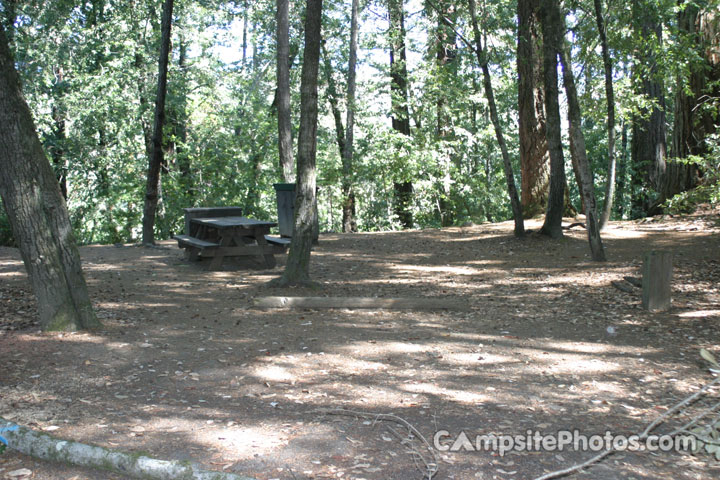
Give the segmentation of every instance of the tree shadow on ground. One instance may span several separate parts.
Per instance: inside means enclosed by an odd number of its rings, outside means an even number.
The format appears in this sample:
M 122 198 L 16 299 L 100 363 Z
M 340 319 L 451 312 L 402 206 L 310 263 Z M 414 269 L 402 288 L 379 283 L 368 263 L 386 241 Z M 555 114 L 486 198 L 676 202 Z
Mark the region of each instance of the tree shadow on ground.
M 657 414 L 657 406 L 669 406 L 708 380 L 696 358 L 699 347 L 715 348 L 717 320 L 717 286 L 716 234 L 619 231 L 605 236 L 610 262 L 601 265 L 590 261 L 584 232 L 573 232 L 558 243 L 538 237 L 515 240 L 507 227 L 482 227 L 395 233 L 324 236 L 312 257 L 313 277 L 324 284 L 320 291 L 264 288 L 265 282 L 280 272 L 230 265 L 216 273 L 185 261 L 177 248 L 83 247 L 87 280 L 106 330 L 89 334 L 40 334 L 31 329 L 0 336 L 0 410 L 35 428 L 60 427 L 59 436 L 129 451 L 147 451 L 158 457 L 195 460 L 214 470 L 223 468 L 259 478 L 360 478 L 420 478 L 411 454 L 388 426 L 361 417 L 327 415 L 325 409 L 342 408 L 371 414 L 394 413 L 414 425 L 430 440 L 437 430 L 470 434 L 544 432 L 579 429 L 586 434 L 636 432 Z M 440 478 L 530 478 L 592 455 L 571 450 L 562 452 L 514 452 L 501 459 L 496 452 L 440 452 Z M 470 311 L 300 310 L 261 310 L 253 307 L 252 299 L 265 295 L 307 296 L 448 297 L 470 302 Z M 614 290 L 608 283 L 638 271 L 643 250 L 661 247 L 676 250 L 675 307 L 666 314 L 650 314 L 638 308 L 639 297 Z M 603 465 L 589 471 L 590 478 L 689 478 L 708 467 L 702 458 L 672 453 L 650 461 L 646 455 L 627 452 L 616 457 L 612 473 Z M 19 259 L 3 250 L 1 277 L 14 289 L 27 288 Z

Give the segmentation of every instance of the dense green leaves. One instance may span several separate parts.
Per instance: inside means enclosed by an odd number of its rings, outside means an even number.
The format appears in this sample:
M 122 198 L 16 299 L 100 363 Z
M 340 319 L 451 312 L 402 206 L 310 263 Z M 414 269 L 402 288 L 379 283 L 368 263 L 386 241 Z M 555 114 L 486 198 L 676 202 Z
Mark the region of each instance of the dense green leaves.
M 81 3 L 59 0 L 12 2 L 2 0 L 2 18 L 13 17 L 12 44 L 18 69 L 46 151 L 58 173 L 66 178 L 70 214 L 79 240 L 84 243 L 130 242 L 139 239 L 156 76 L 161 0 L 93 0 Z M 391 126 L 388 18 L 385 0 L 361 1 L 353 182 L 357 197 L 357 218 L 359 230 L 397 228 L 401 225 L 393 211 L 393 182 L 413 181 L 412 214 L 417 227 L 510 219 L 501 158 L 482 91 L 482 74 L 467 42 L 473 40 L 466 3 L 435 0 L 405 0 L 407 38 L 410 136 L 398 135 Z M 275 92 L 275 1 L 177 1 L 168 84 L 165 158 L 155 236 L 165 239 L 182 228 L 182 207 L 208 205 L 241 205 L 252 217 L 275 218 L 273 183 L 279 181 Z M 632 198 L 651 195 L 641 166 L 630 164 L 631 122 L 648 109 L 650 100 L 634 93 L 637 80 L 649 74 L 648 66 L 637 62 L 637 51 L 650 52 L 659 63 L 653 74 L 662 76 L 667 103 L 671 106 L 678 89 L 688 89 L 687 77 L 704 63 L 700 49 L 692 48 L 695 36 L 678 28 L 678 12 L 687 6 L 672 0 L 637 0 L 633 2 L 605 2 L 608 42 L 614 69 L 617 118 L 618 191 L 614 216 L 643 215 Z M 565 3 L 589 160 L 595 177 L 596 194 L 602 199 L 607 175 L 607 134 L 602 62 L 592 1 L 576 0 Z M 478 3 L 499 115 L 513 166 L 518 173 L 515 2 L 503 1 Z M 321 75 L 318 150 L 319 215 L 322 231 L 342 229 L 341 163 L 325 78 Z M 343 93 L 347 77 L 350 1 L 325 0 L 323 32 L 334 82 Z M 290 44 L 293 135 L 297 135 L 304 2 L 290 2 Z M 450 4 L 442 38 L 452 58 L 448 65 L 439 62 L 436 48 L 441 21 L 436 6 Z M 663 26 L 662 43 L 652 36 L 637 36 L 640 10 Z M 718 99 L 712 97 L 701 106 L 717 119 Z M 10 243 L 4 216 L 0 214 L 0 243 Z M 695 2 L 702 11 L 717 9 L 717 0 Z M 569 182 L 576 208 L 581 207 L 576 186 Z M 671 133 L 674 120 L 672 106 L 666 112 Z M 347 109 L 342 94 L 339 109 Z M 628 135 L 623 143 L 623 124 Z

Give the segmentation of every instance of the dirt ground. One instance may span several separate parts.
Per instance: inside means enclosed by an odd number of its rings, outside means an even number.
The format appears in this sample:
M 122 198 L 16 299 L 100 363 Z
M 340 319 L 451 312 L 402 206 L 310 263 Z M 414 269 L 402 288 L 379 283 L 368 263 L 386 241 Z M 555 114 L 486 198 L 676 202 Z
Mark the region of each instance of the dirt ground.
M 476 435 L 524 435 L 529 431 L 547 434 L 576 429 L 583 435 L 638 433 L 659 414 L 713 379 L 698 354 L 701 347 L 720 354 L 720 218 L 715 214 L 614 223 L 604 235 L 608 263 L 592 263 L 584 229 L 573 228 L 558 242 L 533 234 L 522 240 L 512 238 L 512 223 L 405 232 L 323 235 L 312 257 L 312 277 L 322 285 L 317 289 L 268 289 L 265 284 L 280 273 L 284 260 L 272 271 L 249 259 L 214 273 L 186 260 L 171 240 L 151 249 L 134 246 L 88 246 L 81 249 L 88 285 L 104 329 L 93 333 L 40 333 L 35 322 L 36 309 L 18 251 L 0 247 L 0 416 L 56 436 L 129 452 L 145 452 L 157 458 L 191 460 L 211 470 L 233 472 L 259 479 L 428 479 L 423 461 L 438 457 L 436 479 L 530 479 L 586 459 L 595 454 L 569 448 L 559 451 L 429 451 L 399 423 L 373 419 L 378 414 L 393 414 L 415 427 L 431 444 L 437 432 L 447 431 L 442 444 L 452 443 L 463 430 L 473 442 Z M 719 479 L 720 463 L 707 455 L 624 451 L 572 476 L 578 479 Z M 445 311 L 257 309 L 252 300 L 266 295 L 450 298 L 471 308 Z M 651 314 L 640 309 L 640 290 L 626 294 L 610 284 L 638 275 L 644 250 L 667 249 L 674 251 L 673 308 L 667 313 Z M 37 479 L 119 479 L 123 476 L 41 462 L 8 450 L 0 456 L 0 478 L 25 467 Z M 325 409 L 347 409 L 363 415 L 331 415 Z M 693 412 L 686 412 L 659 431 L 668 431 Z M 720 388 L 710 392 L 708 402 L 718 403 Z M 527 227 L 537 231 L 540 223 L 529 221 Z

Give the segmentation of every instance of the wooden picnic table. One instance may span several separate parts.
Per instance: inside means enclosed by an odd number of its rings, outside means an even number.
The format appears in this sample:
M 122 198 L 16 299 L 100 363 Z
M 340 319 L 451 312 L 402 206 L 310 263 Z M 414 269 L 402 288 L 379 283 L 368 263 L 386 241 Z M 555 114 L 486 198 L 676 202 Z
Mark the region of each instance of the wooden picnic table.
M 180 247 L 184 248 L 189 259 L 196 260 L 200 257 L 212 257 L 209 267 L 212 271 L 220 268 L 225 257 L 240 256 L 258 256 L 262 257 L 267 267 L 273 269 L 276 265 L 275 254 L 283 254 L 289 242 L 287 239 L 277 238 L 269 236 L 270 228 L 276 226 L 275 222 L 262 221 L 240 216 L 221 216 L 217 217 L 207 217 L 191 218 L 190 235 L 180 235 L 174 236 Z

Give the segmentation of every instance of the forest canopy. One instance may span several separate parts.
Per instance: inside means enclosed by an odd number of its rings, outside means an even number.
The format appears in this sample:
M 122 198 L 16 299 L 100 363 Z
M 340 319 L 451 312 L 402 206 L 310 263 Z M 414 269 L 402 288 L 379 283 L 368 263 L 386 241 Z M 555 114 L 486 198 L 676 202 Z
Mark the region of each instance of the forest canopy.
M 477 52 L 468 2 L 440 0 L 361 0 L 352 172 L 344 172 L 341 153 L 350 39 L 350 1 L 325 0 L 323 10 L 317 157 L 319 218 L 321 231 L 343 230 L 343 178 L 353 184 L 355 223 L 361 231 L 507 220 L 512 217 L 503 162 L 483 85 L 482 63 L 486 61 L 516 185 L 521 186 L 523 207 L 526 216 L 545 213 L 549 170 L 542 85 L 542 32 L 538 0 L 477 2 L 482 57 Z M 585 143 L 599 206 L 607 202 L 610 154 L 617 162 L 611 219 L 624 219 L 687 209 L 698 203 L 719 203 L 720 139 L 720 9 L 717 0 L 695 1 L 640 0 L 613 2 L 581 0 L 562 3 L 566 31 L 564 37 L 577 87 Z M 92 0 L 81 3 L 64 0 L 1 0 L 2 19 L 40 138 L 66 198 L 74 230 L 80 243 L 127 243 L 141 239 L 147 160 L 151 153 L 154 102 L 161 34 L 162 2 L 155 0 Z M 278 151 L 276 57 L 276 3 L 269 1 L 175 1 L 162 144 L 164 150 L 155 233 L 161 239 L 181 231 L 183 206 L 240 205 L 249 217 L 276 218 L 273 184 L 283 180 Z M 305 2 L 290 2 L 289 45 L 292 133 L 297 144 Z M 583 212 L 581 195 L 568 160 L 566 211 Z M 607 79 L 602 46 L 607 51 L 614 94 L 614 124 L 608 129 Z M 528 150 L 519 130 L 527 109 L 533 109 L 535 139 Z M 6 215 L 0 213 L 0 244 L 13 242 Z M 563 147 L 571 151 L 567 128 L 563 125 Z M 615 153 L 607 153 L 611 136 Z

